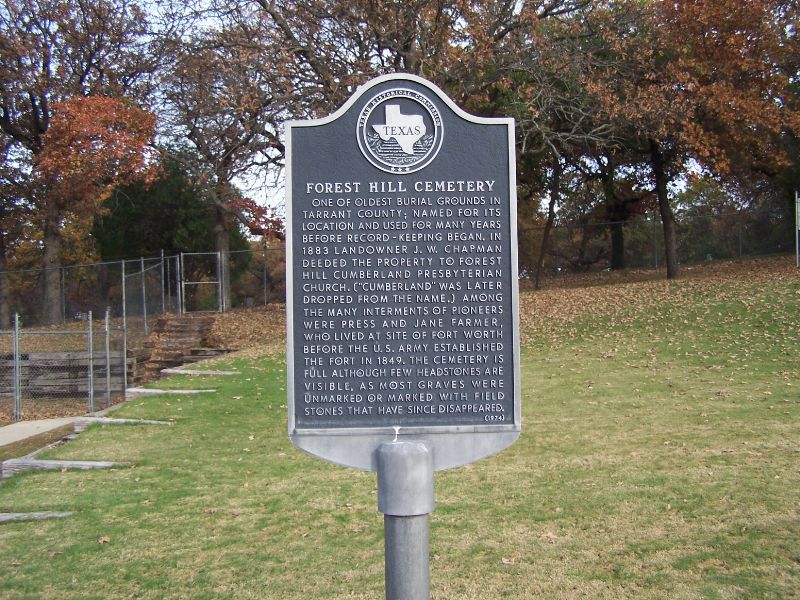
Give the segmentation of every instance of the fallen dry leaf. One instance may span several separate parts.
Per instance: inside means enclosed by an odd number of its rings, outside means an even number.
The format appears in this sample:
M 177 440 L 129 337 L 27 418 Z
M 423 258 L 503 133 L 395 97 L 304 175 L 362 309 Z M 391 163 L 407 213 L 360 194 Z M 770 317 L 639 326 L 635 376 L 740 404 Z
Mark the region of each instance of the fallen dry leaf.
M 540 536 L 540 540 L 541 539 L 551 544 L 555 544 L 558 543 L 559 539 L 557 535 L 551 532 L 546 532 Z

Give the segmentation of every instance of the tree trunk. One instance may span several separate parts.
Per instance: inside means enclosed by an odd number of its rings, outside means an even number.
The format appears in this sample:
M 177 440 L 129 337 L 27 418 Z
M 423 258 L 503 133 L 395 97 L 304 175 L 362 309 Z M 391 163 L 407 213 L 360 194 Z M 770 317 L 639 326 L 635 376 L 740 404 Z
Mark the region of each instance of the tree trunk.
M 230 215 L 227 206 L 231 189 L 227 183 L 222 183 L 217 186 L 217 196 L 214 208 L 214 237 L 215 251 L 220 253 L 220 262 L 221 294 L 222 305 L 220 309 L 224 311 L 231 307 L 230 264 Z
M 612 270 L 624 270 L 626 267 L 625 250 L 624 233 L 624 223 L 621 221 L 613 221 L 610 223 L 611 241 L 611 262 L 610 266 Z
M 610 266 L 612 270 L 624 270 L 626 266 L 625 256 L 624 223 L 627 217 L 624 202 L 618 197 L 614 187 L 614 177 L 615 169 L 611 158 L 609 156 L 607 171 L 601 177 L 602 186 L 605 198 L 606 212 L 610 224 L 611 244 L 611 261 Z
M 560 184 L 562 169 L 559 157 L 556 155 L 553 166 L 553 171 L 550 188 L 547 219 L 543 235 L 541 247 L 535 275 L 534 287 L 538 290 L 541 284 L 541 277 L 544 265 L 545 256 L 549 245 L 549 240 L 555 217 L 555 208 L 560 192 Z
M 7 271 L 7 262 L 5 240 L 5 235 L 0 230 L 0 329 L 6 330 L 11 328 L 10 293 L 9 287 L 10 279 L 4 272 Z
M 655 179 L 656 191 L 662 223 L 665 245 L 665 257 L 667 269 L 667 279 L 673 279 L 679 277 L 679 268 L 677 250 L 677 237 L 674 216 L 669 200 L 667 187 L 669 182 L 666 172 L 664 156 L 657 141 L 650 139 L 650 147 L 651 163 Z
M 43 242 L 44 250 L 43 265 L 44 269 L 42 278 L 43 288 L 43 303 L 41 315 L 44 324 L 57 324 L 63 322 L 62 305 L 62 289 L 61 266 L 62 240 L 60 232 L 60 223 L 58 207 L 53 203 L 49 201 L 45 208 L 45 213 L 43 231 Z
M 585 269 L 589 261 L 588 262 L 587 252 L 589 240 L 589 226 L 588 222 L 584 221 L 581 230 L 581 240 L 579 248 L 579 258 L 578 260 L 581 271 Z
M 402 52 L 403 65 L 403 70 L 408 73 L 419 75 L 421 66 L 420 62 L 419 51 L 416 41 L 412 39 L 404 46 Z

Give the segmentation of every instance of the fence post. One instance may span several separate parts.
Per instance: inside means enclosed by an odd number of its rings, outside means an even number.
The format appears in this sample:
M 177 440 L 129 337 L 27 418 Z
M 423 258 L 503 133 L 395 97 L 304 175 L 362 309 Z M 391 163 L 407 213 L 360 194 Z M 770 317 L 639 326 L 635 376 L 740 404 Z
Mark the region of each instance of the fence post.
M 179 262 L 178 266 L 179 274 L 179 303 L 180 307 L 179 314 L 184 314 L 185 310 L 185 275 L 184 254 L 182 251 L 179 255 Z
M 172 291 L 171 272 L 170 265 L 171 257 L 162 259 L 162 265 L 166 260 L 165 265 L 166 273 L 165 277 L 166 295 L 168 299 L 170 309 L 170 313 L 174 308 L 172 301 Z M 163 249 L 162 252 L 163 255 Z
M 64 273 L 65 269 L 62 265 L 59 269 L 60 293 L 61 301 L 60 305 L 61 311 L 61 323 L 66 323 L 66 296 L 65 277 Z
M 13 371 L 13 384 L 14 404 L 12 414 L 12 421 L 19 421 L 22 417 L 21 384 L 21 369 L 19 314 L 15 313 L 14 317 L 12 339 Z
M 126 294 L 126 277 L 125 262 L 124 258 L 121 262 L 122 294 L 122 336 L 123 372 L 123 391 L 126 392 L 127 388 L 127 317 Z
M 111 370 L 110 347 L 110 307 L 107 306 L 105 311 L 104 328 L 104 342 L 105 360 L 106 382 L 106 409 L 111 405 Z
M 224 310 L 223 304 L 224 298 L 223 287 L 224 283 L 222 279 L 223 277 L 222 254 L 219 250 L 216 254 L 217 258 L 217 281 L 218 303 L 218 312 L 223 312 Z
M 143 305 L 142 309 L 143 319 L 144 333 L 146 337 L 148 335 L 147 314 L 147 297 L 146 293 L 145 272 L 144 258 L 140 256 L 140 264 L 142 288 L 142 297 Z
M 219 281 L 217 289 L 219 290 L 219 312 L 225 312 L 225 265 L 223 256 L 221 251 L 217 253 L 217 270 L 218 274 L 217 279 Z
M 262 270 L 263 278 L 263 286 L 264 306 L 268 305 L 267 304 L 267 247 L 265 243 L 263 251 L 263 266 Z
M 88 360 L 88 413 L 94 413 L 94 371 L 93 348 L 93 322 L 92 311 L 88 311 Z
M 121 342 L 122 348 L 121 347 L 122 372 L 121 376 L 122 380 L 122 392 L 123 398 L 126 397 L 127 392 L 128 374 L 127 347 L 127 333 L 125 328 L 126 326 L 124 322 L 121 336 L 122 338 Z
M 230 291 L 228 283 L 229 271 L 229 265 L 231 264 L 232 258 L 230 250 L 226 251 L 220 252 L 220 276 L 221 283 L 220 288 L 221 308 L 221 312 L 227 312 L 229 309 L 230 295 Z
M 165 288 L 165 267 L 164 262 L 165 260 L 163 248 L 161 251 L 161 260 L 160 265 L 161 269 L 161 295 L 162 313 L 166 313 Z
M 220 252 L 220 261 L 221 285 L 220 289 L 221 307 L 221 312 L 226 312 L 229 308 L 228 304 L 230 299 L 229 297 L 228 282 L 228 266 L 232 260 L 231 257 L 230 251 Z

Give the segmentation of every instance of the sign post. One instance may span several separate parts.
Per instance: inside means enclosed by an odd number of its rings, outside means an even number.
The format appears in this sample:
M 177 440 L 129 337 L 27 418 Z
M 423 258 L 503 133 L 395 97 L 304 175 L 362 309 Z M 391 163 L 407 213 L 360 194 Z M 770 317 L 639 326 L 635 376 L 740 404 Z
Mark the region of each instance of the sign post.
M 424 444 L 417 442 L 388 442 L 380 445 L 376 451 L 378 488 L 378 511 L 384 514 L 385 546 L 385 578 L 386 600 L 428 600 L 429 594 L 429 515 L 435 509 L 432 454 Z
M 437 87 L 420 77 L 400 74 L 375 78 L 357 90 L 344 106 L 327 118 L 287 123 L 287 333 L 289 436 L 295 446 L 315 456 L 345 466 L 378 472 L 378 508 L 386 517 L 386 598 L 409 600 L 428 598 L 428 514 L 434 510 L 433 472 L 472 462 L 504 449 L 517 439 L 521 430 L 514 126 L 512 118 L 479 118 L 463 112 Z

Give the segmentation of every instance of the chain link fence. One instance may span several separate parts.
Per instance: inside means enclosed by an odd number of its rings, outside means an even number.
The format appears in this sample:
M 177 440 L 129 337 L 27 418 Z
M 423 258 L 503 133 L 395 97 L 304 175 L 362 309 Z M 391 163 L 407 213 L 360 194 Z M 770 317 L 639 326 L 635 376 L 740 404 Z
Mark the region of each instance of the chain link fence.
M 664 240 L 660 218 L 652 215 L 645 215 L 623 222 L 556 222 L 550 233 L 550 240 L 544 256 L 544 272 L 549 275 L 607 269 L 611 267 L 615 230 L 621 241 L 623 261 L 626 268 L 660 268 L 664 266 Z M 710 215 L 679 215 L 676 219 L 679 262 L 689 264 L 715 260 L 726 260 L 791 252 L 795 249 L 791 229 L 787 227 L 785 214 L 780 211 L 743 211 Z M 519 257 L 521 276 L 531 276 L 535 271 L 541 249 L 544 227 L 520 227 L 519 236 Z
M 232 251 L 226 257 L 219 253 L 187 253 L 181 255 L 182 290 L 183 312 L 226 311 L 232 308 L 247 308 L 285 302 L 285 248 L 282 244 L 255 249 Z
M 13 330 L 0 330 L 0 422 L 15 420 L 19 413 L 17 385 L 19 380 L 18 371 L 18 365 L 14 358 L 18 352 L 17 343 L 17 336 Z
M 225 310 L 230 307 L 250 307 L 285 301 L 285 250 L 281 244 L 253 250 L 233 252 L 227 257 L 217 252 L 154 257 L 59 268 L 58 319 L 45 317 L 43 283 L 45 270 L 22 270 L 0 273 L 0 422 L 65 414 L 80 414 L 105 408 L 124 395 L 127 379 L 129 349 L 140 348 L 162 314 Z
M 285 265 L 286 261 L 285 246 L 281 245 L 266 246 L 259 250 L 248 250 L 231 252 L 231 307 L 235 308 L 240 307 L 247 308 L 285 302 L 286 293 L 285 278 Z
M 112 318 L 124 319 L 131 340 L 147 336 L 156 318 L 163 313 L 179 313 L 202 311 L 221 311 L 233 307 L 261 305 L 283 301 L 285 294 L 284 272 L 285 252 L 283 245 L 273 245 L 255 249 L 232 252 L 226 257 L 217 252 L 191 253 L 80 265 L 65 266 L 58 269 L 57 310 L 46 310 L 45 269 L 29 269 L 0 272 L 0 329 L 10 329 L 12 316 L 17 312 L 27 327 L 57 325 L 83 319 L 87 313 L 102 314 L 108 306 Z
M 135 260 L 128 260 L 118 263 L 120 282 L 125 281 L 118 295 L 119 307 L 116 312 L 123 318 L 129 345 L 136 346 L 149 335 L 158 316 L 164 313 L 180 313 L 180 256 L 163 256 L 158 258 L 142 258 Z
M 87 312 L 103 315 L 108 308 L 112 317 L 131 320 L 131 329 L 139 327 L 146 336 L 148 317 L 174 309 L 174 302 L 170 303 L 165 295 L 170 289 L 174 295 L 175 283 L 167 277 L 170 267 L 177 263 L 177 257 L 159 257 L 80 265 L 65 266 L 58 269 L 57 311 L 46 310 L 44 289 L 45 269 L 35 269 L 0 272 L 0 316 L 0 328 L 9 329 L 11 316 L 18 313 L 27 327 L 49 326 L 85 320 Z
M 108 407 L 124 396 L 127 384 L 127 363 L 124 331 L 118 322 L 113 322 L 109 308 L 100 320 L 96 320 L 91 310 L 67 328 L 23 328 L 21 319 L 15 314 L 13 329 L 0 332 L 0 421 L 15 421 L 25 418 L 47 418 L 55 415 L 91 413 Z

